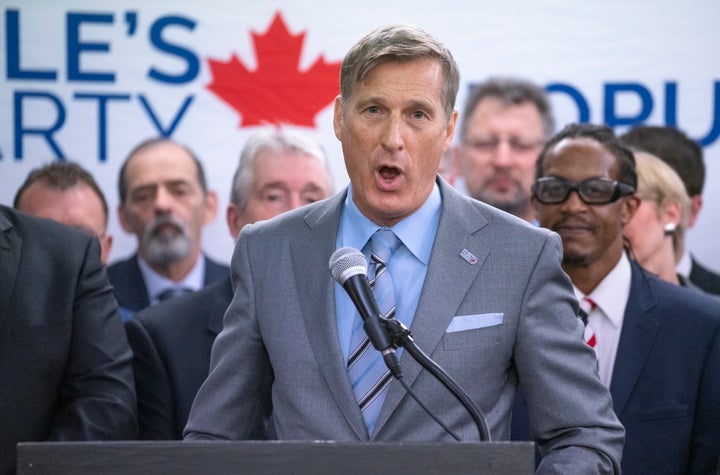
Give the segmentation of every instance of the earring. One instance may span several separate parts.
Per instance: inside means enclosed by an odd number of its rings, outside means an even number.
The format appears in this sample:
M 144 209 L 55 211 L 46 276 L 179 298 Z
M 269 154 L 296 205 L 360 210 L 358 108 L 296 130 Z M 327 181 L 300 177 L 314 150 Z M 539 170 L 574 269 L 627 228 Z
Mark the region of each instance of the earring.
M 664 225 L 664 234 L 667 236 L 672 236 L 675 232 L 677 227 L 675 223 L 669 222 Z

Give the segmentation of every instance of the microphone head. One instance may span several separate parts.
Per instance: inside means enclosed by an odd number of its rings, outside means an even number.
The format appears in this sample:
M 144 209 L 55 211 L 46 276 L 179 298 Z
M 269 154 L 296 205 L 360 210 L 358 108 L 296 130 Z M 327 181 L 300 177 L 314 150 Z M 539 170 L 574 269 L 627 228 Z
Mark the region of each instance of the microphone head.
M 342 247 L 333 253 L 329 261 L 329 268 L 333 279 L 342 285 L 351 277 L 358 274 L 366 275 L 367 271 L 367 263 L 364 255 L 357 249 L 350 247 Z

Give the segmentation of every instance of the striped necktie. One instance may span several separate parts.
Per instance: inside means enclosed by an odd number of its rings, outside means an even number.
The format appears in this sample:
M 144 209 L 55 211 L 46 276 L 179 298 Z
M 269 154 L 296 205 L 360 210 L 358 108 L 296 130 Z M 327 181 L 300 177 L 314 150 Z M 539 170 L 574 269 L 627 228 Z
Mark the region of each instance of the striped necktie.
M 585 340 L 587 344 L 593 348 L 595 347 L 597 342 L 595 333 L 591 326 L 588 325 L 588 316 L 597 308 L 597 304 L 593 300 L 588 297 L 585 297 L 579 302 L 580 306 L 579 315 L 583 322 L 585 326 Z
M 368 435 L 372 433 L 389 385 L 392 377 L 381 355 L 371 344 L 362 325 L 362 319 L 357 315 L 350 345 L 351 350 L 348 360 L 348 374 L 350 381 L 368 430 Z M 381 313 L 384 318 L 393 318 L 395 314 L 395 303 L 393 282 L 387 264 L 392 255 L 402 242 L 395 235 L 390 229 L 379 229 L 371 238 L 371 267 L 372 275 L 370 283 Z

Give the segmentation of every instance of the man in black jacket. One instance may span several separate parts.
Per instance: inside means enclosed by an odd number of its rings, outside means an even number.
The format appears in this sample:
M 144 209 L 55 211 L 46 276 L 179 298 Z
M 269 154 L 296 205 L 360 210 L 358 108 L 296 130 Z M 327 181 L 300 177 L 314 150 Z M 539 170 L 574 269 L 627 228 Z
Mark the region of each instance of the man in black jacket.
M 137 436 L 136 399 L 132 370 L 132 355 L 118 313 L 118 309 L 100 257 L 100 245 L 95 237 L 50 220 L 29 216 L 0 205 L 0 379 L 3 389 L 0 397 L 0 473 L 15 473 L 16 443 L 26 441 L 134 440 Z

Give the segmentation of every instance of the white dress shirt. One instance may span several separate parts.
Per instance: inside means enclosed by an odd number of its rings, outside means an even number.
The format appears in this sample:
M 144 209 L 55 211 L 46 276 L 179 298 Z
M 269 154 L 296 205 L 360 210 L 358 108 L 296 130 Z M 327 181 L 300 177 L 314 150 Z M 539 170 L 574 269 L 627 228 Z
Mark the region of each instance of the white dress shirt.
M 575 294 L 579 302 L 585 297 L 589 297 L 597 306 L 588 316 L 588 321 L 586 335 L 595 333 L 596 343 L 594 349 L 598 359 L 598 368 L 601 381 L 609 388 L 610 385 L 626 307 L 629 297 L 631 281 L 631 265 L 624 252 L 617 264 L 593 290 L 589 295 L 584 294 L 574 285 Z

